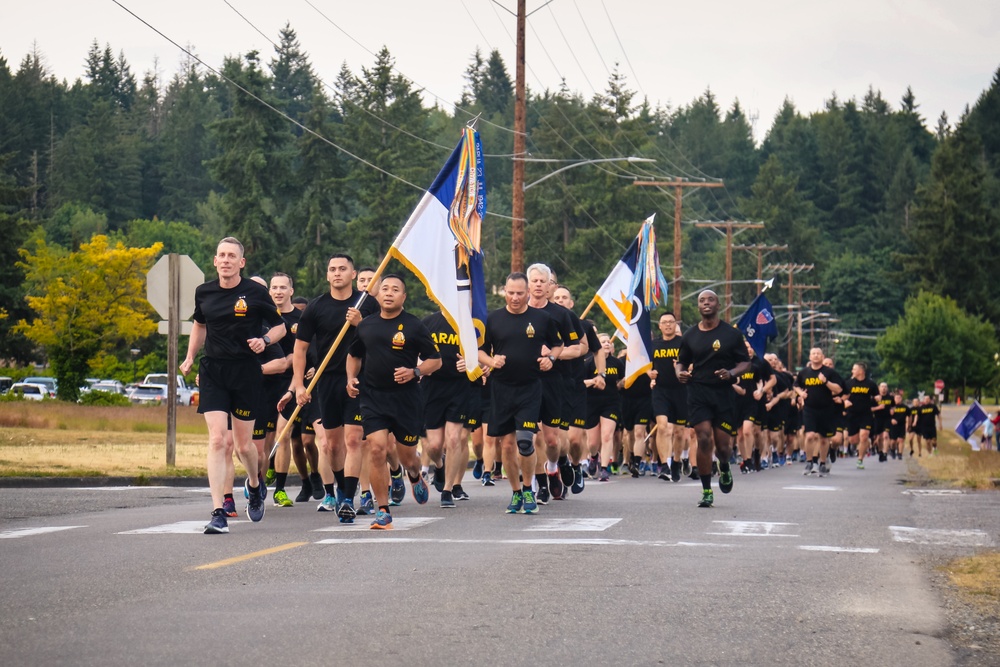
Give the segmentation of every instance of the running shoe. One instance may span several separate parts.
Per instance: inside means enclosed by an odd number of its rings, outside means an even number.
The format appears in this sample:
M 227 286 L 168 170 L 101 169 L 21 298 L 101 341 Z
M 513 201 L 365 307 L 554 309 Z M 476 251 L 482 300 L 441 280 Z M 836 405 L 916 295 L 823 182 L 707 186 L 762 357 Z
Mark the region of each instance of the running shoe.
M 612 462 L 609 466 L 610 472 L 611 474 L 618 475 L 620 469 L 619 464 Z
M 610 471 L 606 468 L 600 468 L 598 475 L 598 482 L 606 482 L 610 481 Z
M 811 461 L 807 461 L 804 470 L 803 475 L 806 476 L 810 475 L 812 473 L 813 465 Z
M 457 506 L 450 491 L 442 491 L 441 493 L 440 506 L 443 508 L 453 508 Z
M 832 448 L 831 448 L 829 452 L 829 456 L 830 462 L 831 464 L 836 462 L 837 457 L 838 453 L 836 449 Z
M 567 459 L 564 461 L 560 460 L 558 466 L 560 479 L 565 487 L 569 487 L 574 484 L 575 478 L 574 468 Z
M 588 470 L 587 468 L 588 475 L 593 479 L 598 472 L 599 462 L 598 457 L 594 456 L 589 458 L 588 463 Z
M 522 510 L 523 506 L 523 495 L 521 491 L 513 491 L 510 503 L 506 509 L 506 514 L 515 514 Z
M 482 459 L 477 459 L 473 467 L 472 473 L 475 480 L 481 479 L 483 475 L 484 469 L 484 463 Z
M 325 495 L 325 491 L 321 475 L 317 472 L 312 472 L 309 476 L 311 487 L 312 498 L 316 500 L 322 500 Z
M 583 492 L 585 487 L 585 484 L 582 465 L 573 466 L 574 478 L 571 488 L 571 492 L 574 494 L 579 494 Z
M 316 511 L 325 512 L 337 512 L 338 509 L 336 499 L 332 494 L 326 494 L 318 506 Z
M 536 502 L 541 505 L 547 505 L 551 498 L 551 494 L 547 486 L 539 486 L 537 493 L 535 494 L 536 498 Z
M 265 505 L 264 501 L 265 497 L 263 487 L 258 487 L 258 489 L 252 491 L 248 500 L 246 511 L 247 517 L 253 522 L 258 522 L 262 520 L 265 512 Z
M 377 530 L 393 530 L 391 514 L 383 510 L 378 510 L 373 521 L 370 523 L 370 529 Z
M 522 496 L 523 504 L 522 508 L 524 514 L 538 514 L 538 506 L 533 492 L 529 490 L 530 491 L 522 491 Z
M 639 462 L 631 461 L 628 464 L 627 468 L 633 479 L 634 478 L 638 478 L 640 475 L 640 467 L 638 463 Z
M 354 502 L 353 498 L 345 498 L 340 504 L 337 512 L 340 523 L 349 524 L 353 524 L 357 514 L 354 507 Z
M 697 480 L 701 478 L 700 477 L 697 466 L 692 466 L 688 475 L 687 476 L 691 479 Z
M 699 508 L 711 508 L 714 503 L 714 493 L 710 490 L 702 490 L 702 497 L 698 505 Z
M 689 476 L 691 473 L 691 467 L 689 459 L 682 459 L 682 476 Z
M 864 462 L 863 460 L 859 458 L 857 462 L 857 469 L 862 470 L 866 469 L 865 468 Z
M 403 473 L 401 467 L 397 475 L 391 475 L 390 500 L 392 505 L 399 505 L 405 497 L 405 485 L 403 479 Z
M 492 478 L 492 474 L 488 471 L 483 472 L 481 480 L 484 487 L 489 487 L 496 486 Z
M 787 463 L 787 458 L 785 454 L 783 454 L 779 457 L 779 461 L 778 465 L 781 466 L 785 466 Z
M 258 488 L 261 492 L 262 496 L 261 501 L 265 500 L 267 496 L 267 490 L 266 483 L 264 479 L 264 476 L 259 474 L 258 477 Z M 249 500 L 250 496 L 250 489 L 249 484 L 247 479 L 244 484 L 244 497 Z
M 276 490 L 273 494 L 273 504 L 277 507 L 293 507 L 293 502 L 284 490 Z
M 229 533 L 228 523 L 224 509 L 215 509 L 212 513 L 210 522 L 204 526 L 204 534 L 222 534 Z
M 238 515 L 236 508 L 234 499 L 228 498 L 224 499 L 223 506 L 223 511 L 226 517 L 237 517 Z
M 359 506 L 357 510 L 357 515 L 370 515 L 375 513 L 373 494 L 369 491 L 365 491 L 361 493 Z
M 747 462 L 743 461 L 739 463 L 739 467 L 741 474 L 748 474 L 749 472 L 749 466 Z
M 671 467 L 663 466 L 658 475 L 658 479 L 665 481 L 672 481 L 671 471 L 672 463 Z
M 435 467 L 433 473 L 433 485 L 438 493 L 443 492 L 444 485 L 445 481 L 445 471 L 443 467 L 439 468 Z
M 562 482 L 560 475 L 555 473 L 550 473 L 548 476 L 548 486 L 552 499 L 557 500 L 561 500 L 565 499 L 566 490 Z
M 459 501 L 466 501 L 470 499 L 470 497 L 464 490 L 461 485 L 457 485 L 453 488 L 452 493 L 454 500 Z
M 809 474 L 812 475 L 817 475 L 820 471 L 820 464 L 816 463 L 810 463 L 811 467 L 810 468 Z
M 415 482 L 411 482 L 413 496 L 418 504 L 424 504 L 428 502 L 429 498 L 429 490 L 425 481 L 422 478 Z
M 671 481 L 676 483 L 680 481 L 680 479 L 682 472 L 682 465 L 680 461 L 675 461 L 671 463 L 670 470 L 670 475 Z
M 830 471 L 825 462 L 820 462 L 818 473 L 820 477 L 824 477 L 829 475 Z
M 302 480 L 302 482 L 299 494 L 295 497 L 295 502 L 301 503 L 306 502 L 312 498 L 313 488 L 309 478 L 307 478 Z
M 276 472 L 274 468 L 268 468 L 265 475 L 265 482 L 267 485 L 271 485 L 274 483 L 276 476 Z
M 734 480 L 731 469 L 726 469 L 728 470 L 720 471 L 719 484 L 720 491 L 725 494 L 727 494 L 733 489 Z

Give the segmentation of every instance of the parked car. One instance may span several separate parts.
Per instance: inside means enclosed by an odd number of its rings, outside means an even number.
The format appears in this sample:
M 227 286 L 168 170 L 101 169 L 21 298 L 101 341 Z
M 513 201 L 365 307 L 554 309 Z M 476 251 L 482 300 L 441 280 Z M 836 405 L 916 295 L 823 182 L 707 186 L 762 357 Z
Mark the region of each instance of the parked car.
M 55 379 L 51 377 L 46 377 L 36 376 L 34 377 L 27 377 L 22 380 L 22 383 L 34 384 L 44 386 L 50 398 L 55 398 L 57 393 L 57 383 Z
M 49 396 L 47 387 L 38 384 L 23 382 L 13 384 L 8 392 L 21 397 L 27 400 L 31 400 L 40 401 Z
M 187 406 L 192 405 L 193 389 L 187 386 L 184 377 L 178 374 L 177 377 L 177 404 Z M 165 373 L 146 374 L 142 385 L 163 385 L 165 392 L 168 387 L 168 375 Z
M 11 387 L 14 383 L 13 379 L 10 377 L 3 376 L 5 377 L 0 377 L 0 394 L 6 393 Z
M 129 400 L 133 403 L 138 404 L 151 405 L 158 405 L 164 403 L 167 399 L 167 389 L 164 385 L 148 384 L 142 384 L 132 388 L 128 396 Z
M 93 383 L 90 387 L 90 391 L 102 391 L 122 395 L 126 395 L 126 391 L 124 386 L 120 381 L 114 380 L 103 380 Z

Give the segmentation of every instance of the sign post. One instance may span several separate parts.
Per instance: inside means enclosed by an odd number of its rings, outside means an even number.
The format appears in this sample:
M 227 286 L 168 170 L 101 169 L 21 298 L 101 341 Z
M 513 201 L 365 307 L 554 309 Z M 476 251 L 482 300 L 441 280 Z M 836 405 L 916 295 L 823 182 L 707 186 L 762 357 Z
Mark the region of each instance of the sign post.
M 160 332 L 168 335 L 167 384 L 167 418 L 166 463 L 170 468 L 176 465 L 176 427 L 178 348 L 178 339 L 184 323 L 186 332 L 190 333 L 190 322 L 181 322 L 193 314 L 195 288 L 204 282 L 204 274 L 189 256 L 171 253 L 160 258 L 147 274 L 147 299 L 160 316 L 165 318 L 166 322 L 160 322 Z M 165 333 L 162 324 L 167 324 Z

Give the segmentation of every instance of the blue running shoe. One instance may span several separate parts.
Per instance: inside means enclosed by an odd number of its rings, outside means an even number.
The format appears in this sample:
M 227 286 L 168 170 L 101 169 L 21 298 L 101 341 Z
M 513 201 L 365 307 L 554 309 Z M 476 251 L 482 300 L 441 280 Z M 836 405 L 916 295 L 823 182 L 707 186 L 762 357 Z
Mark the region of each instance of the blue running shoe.
M 390 530 L 393 528 L 391 515 L 387 512 L 383 510 L 379 510 L 376 514 L 374 519 L 370 525 L 370 529 L 379 530 Z
M 369 491 L 364 491 L 360 497 L 360 503 L 356 513 L 363 516 L 376 514 L 375 513 L 373 494 Z
M 535 500 L 534 493 L 531 491 L 522 491 L 522 502 L 523 500 L 522 509 L 524 514 L 538 514 L 538 506 Z
M 403 479 L 402 467 L 397 475 L 391 475 L 390 498 L 390 504 L 394 506 L 399 505 L 405 497 L 405 485 Z
M 349 524 L 353 524 L 356 516 L 356 512 L 354 508 L 353 499 L 344 499 L 341 503 L 338 510 L 338 515 L 340 523 Z
M 488 471 L 485 471 L 482 476 L 481 482 L 484 487 L 491 487 L 496 485 L 492 478 L 492 473 Z
M 228 498 L 223 500 L 223 511 L 226 517 L 232 517 L 234 518 L 238 516 L 238 512 L 237 512 L 234 499 Z
M 484 466 L 483 460 L 477 459 L 473 467 L 472 472 L 474 479 L 482 479 Z
M 411 482 L 413 495 L 418 504 L 424 504 L 428 502 L 429 498 L 429 490 L 425 481 L 421 478 L 416 482 Z
M 258 478 L 258 489 L 262 489 L 262 500 L 266 499 L 267 495 L 267 489 L 265 481 L 263 476 L 259 475 Z M 244 498 L 249 500 L 250 494 L 250 489 L 247 478 L 244 484 Z
M 228 523 L 224 510 L 217 509 L 212 512 L 212 517 L 209 523 L 205 526 L 204 531 L 205 534 L 224 534 L 229 532 Z
M 506 509 L 506 514 L 515 514 L 522 510 L 523 506 L 523 495 L 521 491 L 514 491 L 510 503 Z M 537 504 L 536 509 L 537 511 Z
M 249 519 L 253 522 L 257 522 L 261 521 L 265 513 L 264 492 L 262 486 L 257 489 L 252 489 L 250 495 L 246 509 L 246 513 Z
M 334 495 L 326 494 L 320 503 L 317 508 L 317 511 L 324 512 L 338 512 L 337 504 Z

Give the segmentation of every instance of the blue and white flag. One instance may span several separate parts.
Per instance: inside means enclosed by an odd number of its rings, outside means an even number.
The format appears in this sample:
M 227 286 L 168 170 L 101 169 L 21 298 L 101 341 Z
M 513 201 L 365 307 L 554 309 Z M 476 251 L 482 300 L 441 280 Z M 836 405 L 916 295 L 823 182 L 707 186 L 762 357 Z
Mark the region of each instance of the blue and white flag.
M 989 419 L 987 414 L 978 401 L 973 401 L 966 414 L 958 424 L 955 429 L 957 434 L 972 445 L 973 449 L 978 450 L 978 443 L 974 442 L 974 434 L 983 423 Z
M 655 237 L 652 233 L 652 217 L 644 223 L 643 227 L 597 292 L 595 300 L 626 342 L 627 351 L 624 387 L 630 387 L 635 379 L 652 368 L 652 345 L 650 315 L 644 296 L 647 290 L 643 267 L 645 255 L 655 254 Z M 642 244 L 643 239 L 649 239 L 652 234 L 652 243 Z M 642 253 L 642 245 L 652 249 Z M 658 266 L 654 255 L 653 266 Z M 637 267 L 640 274 L 637 280 Z
M 737 324 L 738 329 L 743 333 L 758 357 L 763 358 L 768 342 L 778 335 L 777 326 L 774 317 L 773 308 L 763 290 L 751 304 L 747 311 L 743 314 Z
M 395 240 L 389 252 L 418 276 L 430 297 L 441 309 L 443 315 L 458 334 L 461 353 L 466 363 L 466 373 L 471 381 L 482 375 L 478 362 L 478 349 L 484 333 L 487 310 L 481 243 L 481 225 L 486 213 L 485 175 L 479 134 L 466 127 L 459 143 Z

